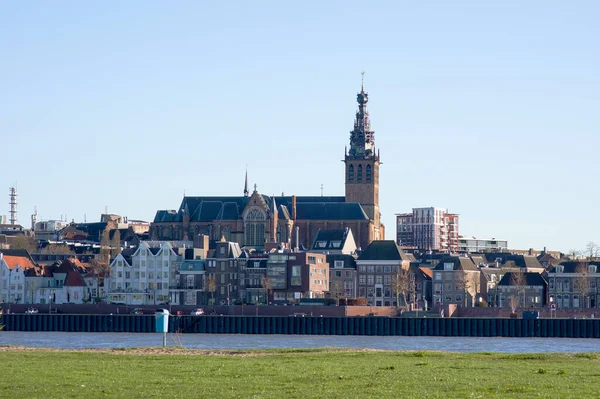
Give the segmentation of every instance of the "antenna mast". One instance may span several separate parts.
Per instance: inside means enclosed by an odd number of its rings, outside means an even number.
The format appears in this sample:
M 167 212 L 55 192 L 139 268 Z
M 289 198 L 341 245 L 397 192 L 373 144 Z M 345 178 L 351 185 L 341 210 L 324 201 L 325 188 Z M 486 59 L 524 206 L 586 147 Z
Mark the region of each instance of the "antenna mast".
M 10 186 L 9 194 L 10 202 L 9 200 L 10 210 L 10 224 L 14 226 L 17 222 L 17 190 L 15 186 L 11 187 Z

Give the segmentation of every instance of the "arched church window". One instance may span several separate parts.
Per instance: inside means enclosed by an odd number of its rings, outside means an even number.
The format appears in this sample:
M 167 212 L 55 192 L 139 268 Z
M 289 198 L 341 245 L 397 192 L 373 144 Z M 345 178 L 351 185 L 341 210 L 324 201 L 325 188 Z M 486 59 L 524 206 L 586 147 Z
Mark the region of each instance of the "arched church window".
M 266 219 L 264 212 L 260 211 L 259 209 L 253 208 L 247 212 L 245 219 L 247 221 L 261 221 Z
M 264 237 L 266 218 L 266 214 L 261 210 L 257 208 L 251 208 L 246 214 L 244 218 L 245 224 L 245 239 L 246 245 L 255 246 L 263 246 L 265 241 Z
M 354 179 L 354 165 L 350 165 L 348 171 L 348 179 L 349 181 L 353 181 Z
M 367 165 L 366 168 L 366 180 L 367 182 L 371 182 L 371 178 L 372 170 L 371 165 Z
M 362 165 L 358 165 L 358 168 L 357 179 L 359 182 L 362 181 Z

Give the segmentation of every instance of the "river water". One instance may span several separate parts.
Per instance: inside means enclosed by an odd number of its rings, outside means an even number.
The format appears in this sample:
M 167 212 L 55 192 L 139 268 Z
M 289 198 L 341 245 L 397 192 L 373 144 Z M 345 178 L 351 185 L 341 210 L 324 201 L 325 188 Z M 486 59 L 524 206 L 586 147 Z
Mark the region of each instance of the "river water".
M 190 349 L 256 349 L 279 348 L 318 348 L 329 347 L 364 348 L 386 350 L 427 350 L 461 352 L 494 352 L 517 353 L 548 352 L 600 352 L 600 340 L 590 339 L 544 338 L 444 337 L 364 336 L 329 336 L 263 335 L 169 334 L 167 340 L 168 346 L 181 346 Z M 0 332 L 0 345 L 70 349 L 99 348 L 124 348 L 158 346 L 162 346 L 162 334 L 126 333 L 78 333 L 56 332 Z

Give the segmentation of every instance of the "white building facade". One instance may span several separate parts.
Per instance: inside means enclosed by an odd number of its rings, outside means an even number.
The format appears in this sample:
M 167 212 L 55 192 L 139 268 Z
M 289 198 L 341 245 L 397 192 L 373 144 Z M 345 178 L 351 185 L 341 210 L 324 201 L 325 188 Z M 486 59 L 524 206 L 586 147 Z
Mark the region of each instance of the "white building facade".
M 170 287 L 176 287 L 176 271 L 179 264 L 183 261 L 183 257 L 176 252 L 171 244 L 167 242 L 142 242 L 129 259 L 121 253 L 110 263 L 110 271 L 108 297 L 108 302 L 131 305 L 155 305 L 168 303 L 177 304 L 177 296 L 170 298 Z
M 506 250 L 508 247 L 507 240 L 502 240 L 494 238 L 488 238 L 466 237 L 460 236 L 458 239 L 458 250 L 461 252 L 478 252 L 491 251 Z

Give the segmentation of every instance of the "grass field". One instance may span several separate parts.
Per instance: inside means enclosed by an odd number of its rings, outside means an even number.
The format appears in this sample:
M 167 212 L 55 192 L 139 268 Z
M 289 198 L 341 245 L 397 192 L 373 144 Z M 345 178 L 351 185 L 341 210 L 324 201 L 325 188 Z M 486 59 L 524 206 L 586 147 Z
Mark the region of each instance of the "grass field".
M 596 354 L 468 354 L 433 352 L 396 352 L 323 349 L 319 350 L 291 350 L 224 352 L 149 348 L 97 351 L 65 351 L 0 347 L 0 362 L 2 366 L 1 398 L 57 398 L 78 397 L 145 398 L 149 397 L 208 398 L 354 398 L 376 397 L 393 398 L 502 398 L 519 397 L 577 398 L 600 397 L 600 356 Z

